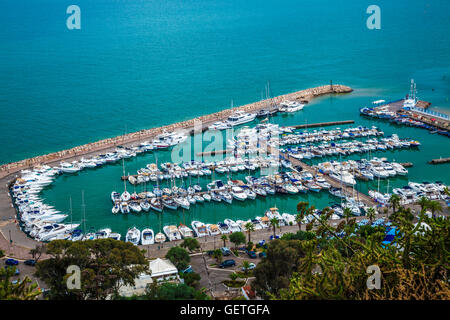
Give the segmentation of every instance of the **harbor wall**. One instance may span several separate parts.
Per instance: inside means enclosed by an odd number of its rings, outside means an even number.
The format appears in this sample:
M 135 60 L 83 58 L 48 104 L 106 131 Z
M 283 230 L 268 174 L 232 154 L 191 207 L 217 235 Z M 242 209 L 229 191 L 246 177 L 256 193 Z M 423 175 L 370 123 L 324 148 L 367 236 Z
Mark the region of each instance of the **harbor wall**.
M 249 112 L 256 112 L 262 109 L 269 108 L 271 102 L 277 104 L 285 100 L 291 100 L 307 102 L 316 97 L 327 94 L 339 94 L 353 92 L 352 88 L 342 85 L 325 85 L 278 96 L 273 98 L 259 101 L 231 109 L 227 109 L 214 113 L 183 121 L 168 125 L 139 131 L 78 146 L 72 148 L 34 157 L 11 163 L 0 165 L 0 178 L 21 170 L 44 164 L 60 161 L 108 149 L 116 146 L 129 144 L 133 142 L 137 142 L 154 137 L 159 134 L 165 131 L 186 130 L 193 128 L 195 123 L 201 122 L 204 127 L 214 122 L 226 119 L 230 115 L 237 110 Z

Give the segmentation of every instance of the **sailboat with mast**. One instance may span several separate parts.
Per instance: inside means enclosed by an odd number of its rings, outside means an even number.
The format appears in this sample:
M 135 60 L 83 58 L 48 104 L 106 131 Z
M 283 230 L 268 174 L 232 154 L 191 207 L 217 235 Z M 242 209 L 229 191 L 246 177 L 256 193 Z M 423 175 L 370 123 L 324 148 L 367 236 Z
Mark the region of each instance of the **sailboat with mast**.
M 155 237 L 154 241 L 157 243 L 162 243 L 166 241 L 166 236 L 161 232 L 162 230 L 162 226 L 161 215 L 159 215 L 159 231 L 155 236 Z
M 126 189 L 126 180 L 122 180 L 124 181 L 124 192 L 121 194 L 120 199 L 121 201 L 125 201 L 125 202 L 130 200 L 131 199 L 131 195 Z M 125 176 L 125 170 L 124 163 L 124 159 L 122 159 L 123 165 L 123 176 Z

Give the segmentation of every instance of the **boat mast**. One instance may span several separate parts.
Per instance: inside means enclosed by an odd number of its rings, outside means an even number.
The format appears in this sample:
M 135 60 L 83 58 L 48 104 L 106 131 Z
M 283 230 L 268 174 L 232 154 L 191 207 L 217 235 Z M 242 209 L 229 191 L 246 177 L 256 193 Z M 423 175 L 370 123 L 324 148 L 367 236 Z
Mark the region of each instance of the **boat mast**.
M 123 163 L 123 175 L 125 178 L 125 169 L 124 164 L 124 160 L 122 157 Z M 126 193 L 126 182 L 124 177 L 124 189 Z
M 73 224 L 73 220 L 72 207 L 72 199 L 70 195 L 69 201 L 70 211 L 71 221 L 71 225 Z
M 82 190 L 82 204 L 83 220 L 83 227 L 85 232 L 87 232 L 86 225 L 86 221 L 85 216 L 86 214 L 85 209 L 84 194 L 84 190 Z

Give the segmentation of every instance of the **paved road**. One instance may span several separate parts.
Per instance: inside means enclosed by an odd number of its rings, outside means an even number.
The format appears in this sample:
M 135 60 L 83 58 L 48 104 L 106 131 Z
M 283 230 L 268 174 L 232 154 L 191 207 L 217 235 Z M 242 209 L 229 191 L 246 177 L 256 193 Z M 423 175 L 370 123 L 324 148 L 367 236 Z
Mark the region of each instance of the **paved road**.
M 258 264 L 260 260 L 259 258 L 255 259 L 251 259 L 244 253 L 240 253 L 239 256 L 231 255 L 223 258 L 223 260 L 232 259 L 236 261 L 236 266 L 228 268 L 221 269 L 217 267 L 211 267 L 212 264 L 217 264 L 216 260 L 204 253 L 204 261 L 202 254 L 191 256 L 191 263 L 193 271 L 201 275 L 199 286 L 201 288 L 213 289 L 215 295 L 223 296 L 232 291 L 239 291 L 236 289 L 228 289 L 222 282 L 226 280 L 230 280 L 230 274 L 234 272 L 241 271 L 243 262 L 246 261 L 252 262 Z M 241 280 L 247 281 L 244 279 L 238 279 Z M 204 265 L 206 260 L 206 266 Z

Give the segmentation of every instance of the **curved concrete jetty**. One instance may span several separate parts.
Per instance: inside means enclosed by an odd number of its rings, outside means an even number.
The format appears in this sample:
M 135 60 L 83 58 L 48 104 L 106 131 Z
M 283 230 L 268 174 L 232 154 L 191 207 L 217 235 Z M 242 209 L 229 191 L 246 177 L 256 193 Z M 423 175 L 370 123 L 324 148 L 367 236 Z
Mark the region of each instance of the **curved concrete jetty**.
M 151 138 L 165 131 L 184 130 L 191 130 L 196 122 L 200 121 L 204 127 L 214 122 L 226 119 L 231 114 L 236 111 L 256 112 L 269 107 L 270 103 L 278 104 L 285 100 L 291 100 L 307 102 L 316 97 L 327 94 L 340 94 L 352 92 L 352 88 L 342 85 L 327 85 L 303 90 L 248 104 L 231 109 L 226 109 L 215 113 L 202 116 L 192 119 L 160 127 L 143 130 L 115 137 L 116 138 L 109 138 L 72 148 L 11 163 L 5 164 L 0 166 L 0 179 L 12 173 L 39 165 L 51 163 L 87 155 L 114 148 L 119 145 L 124 145 Z

